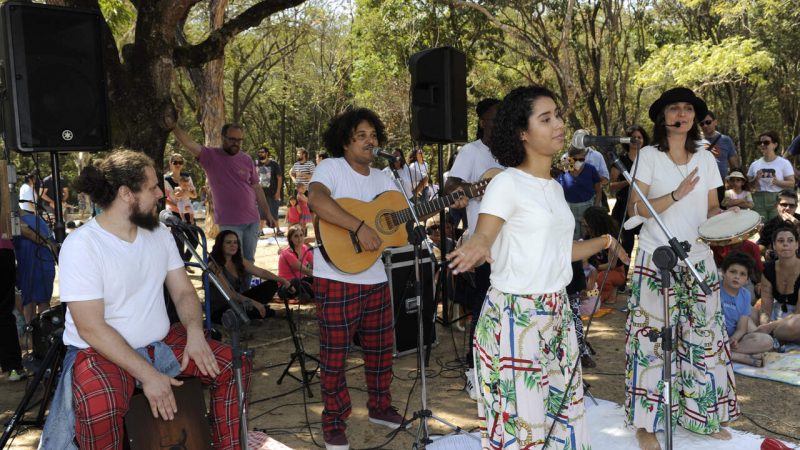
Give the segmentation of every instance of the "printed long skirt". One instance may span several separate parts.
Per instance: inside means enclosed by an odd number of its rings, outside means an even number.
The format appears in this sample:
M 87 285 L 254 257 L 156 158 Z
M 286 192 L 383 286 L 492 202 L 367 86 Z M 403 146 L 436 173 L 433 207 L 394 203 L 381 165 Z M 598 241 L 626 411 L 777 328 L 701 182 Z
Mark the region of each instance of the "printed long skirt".
M 669 291 L 669 314 L 676 340 L 671 360 L 672 374 L 672 422 L 699 434 L 711 434 L 720 430 L 721 424 L 735 419 L 739 415 L 733 369 L 730 359 L 729 346 L 719 294 L 720 283 L 711 251 L 694 266 L 712 290 L 712 294 L 706 297 L 685 266 L 677 268 L 678 280 L 673 279 Z M 626 327 L 626 400 L 625 407 L 627 424 L 652 432 L 664 430 L 665 401 L 663 397 L 663 381 L 664 357 L 660 339 L 654 343 L 649 338 L 651 331 L 660 332 L 664 322 L 664 312 L 659 273 L 649 254 L 641 250 L 637 256 L 631 294 L 628 304 L 629 312 Z
M 584 411 L 582 378 L 579 366 L 568 390 L 567 386 L 579 356 L 572 314 L 565 292 L 534 296 L 511 295 L 490 288 L 477 325 L 474 341 L 474 354 L 477 383 L 481 396 L 478 402 L 482 449 L 543 449 L 546 437 L 555 421 L 546 449 L 590 450 L 587 431 L 584 421 Z

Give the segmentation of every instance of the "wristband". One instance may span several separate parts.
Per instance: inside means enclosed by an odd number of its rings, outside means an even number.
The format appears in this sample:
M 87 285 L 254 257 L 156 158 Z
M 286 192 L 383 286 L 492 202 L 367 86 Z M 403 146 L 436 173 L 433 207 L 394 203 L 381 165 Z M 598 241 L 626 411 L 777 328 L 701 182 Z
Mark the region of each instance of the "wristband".
M 605 234 L 606 242 L 604 246 L 604 250 L 606 250 L 610 248 L 612 244 L 613 240 L 612 236 L 609 234 Z
M 361 228 L 364 224 L 365 223 L 364 220 L 362 220 L 359 225 L 354 232 L 354 234 L 357 234 Z
M 679 201 L 674 195 L 675 191 L 672 191 L 670 194 L 671 199 L 676 202 Z

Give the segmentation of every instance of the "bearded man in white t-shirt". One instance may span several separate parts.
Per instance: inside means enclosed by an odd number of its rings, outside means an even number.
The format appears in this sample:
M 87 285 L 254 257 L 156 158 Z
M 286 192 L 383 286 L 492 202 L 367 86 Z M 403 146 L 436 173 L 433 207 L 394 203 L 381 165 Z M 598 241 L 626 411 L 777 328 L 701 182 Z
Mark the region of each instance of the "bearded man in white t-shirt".
M 103 209 L 103 213 L 70 234 L 65 241 L 60 254 L 60 295 L 67 308 L 63 340 L 67 348 L 62 375 L 39 448 L 71 448 L 74 436 L 80 448 L 123 448 L 123 420 L 136 384 L 140 383 L 154 416 L 172 421 L 178 409 L 171 387 L 183 384 L 174 377 L 178 375 L 196 377 L 211 387 L 212 433 L 216 448 L 240 449 L 237 391 L 231 363 L 231 348 L 204 337 L 200 300 L 184 269 L 184 265 L 168 229 L 158 222 L 157 209 L 163 195 L 152 159 L 138 151 L 118 150 L 83 171 L 74 184 L 78 191 L 90 195 L 92 201 Z M 181 323 L 170 326 L 163 293 L 165 285 L 175 305 Z M 250 366 L 246 361 L 243 365 L 246 390 Z
M 351 412 L 351 404 L 345 378 L 346 361 L 349 347 L 354 335 L 358 332 L 364 356 L 365 377 L 368 389 L 368 401 L 369 421 L 395 429 L 403 425 L 403 418 L 392 404 L 391 393 L 393 336 L 390 294 L 383 262 L 379 259 L 368 269 L 356 274 L 342 272 L 325 260 L 323 253 L 319 248 L 315 250 L 314 287 L 320 331 L 320 384 L 323 403 L 322 420 L 323 435 L 327 450 L 349 450 L 349 443 L 345 433 L 347 419 Z M 325 146 L 332 157 L 321 161 L 310 181 L 309 205 L 321 219 L 353 232 L 363 249 L 370 251 L 379 249 L 383 241 L 371 225 L 349 213 L 337 203 L 335 199 L 348 198 L 369 202 L 381 193 L 397 189 L 391 177 L 379 170 L 370 166 L 373 160 L 372 149 L 386 141 L 385 128 L 378 116 L 370 109 L 360 108 L 345 112 L 330 121 L 323 137 Z M 404 204 L 396 205 L 398 210 L 405 208 Z
M 493 98 L 488 98 L 480 101 L 476 106 L 476 113 L 479 119 L 478 126 L 477 139 L 465 145 L 459 152 L 445 184 L 445 192 L 449 193 L 481 180 L 482 175 L 491 169 L 503 169 L 491 152 L 488 146 L 492 135 L 493 123 L 500 100 Z M 489 263 L 485 263 L 475 268 L 475 286 L 468 285 L 465 289 L 465 298 L 472 314 L 469 343 L 471 343 L 480 312 L 490 284 L 490 277 L 491 271 Z M 482 197 L 476 197 L 469 200 L 467 207 L 467 221 L 469 229 L 468 237 L 474 234 L 478 219 Z M 477 400 L 479 395 L 473 382 L 473 368 L 472 345 L 470 345 L 466 357 L 468 365 L 465 388 L 472 399 Z

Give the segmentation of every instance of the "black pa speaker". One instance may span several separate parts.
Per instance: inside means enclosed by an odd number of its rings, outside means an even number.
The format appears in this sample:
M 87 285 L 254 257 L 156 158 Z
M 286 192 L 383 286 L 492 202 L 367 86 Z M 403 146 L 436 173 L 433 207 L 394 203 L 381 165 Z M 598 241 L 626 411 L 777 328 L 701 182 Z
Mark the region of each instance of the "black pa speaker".
M 467 142 L 466 55 L 452 47 L 440 47 L 413 54 L 408 61 L 411 75 L 411 103 L 412 113 L 411 134 L 413 139 L 418 142 L 443 143 Z
M 418 316 L 421 302 L 424 345 L 433 345 L 436 340 L 435 320 L 436 316 L 436 302 L 434 294 L 434 265 L 427 250 L 421 249 L 420 268 L 421 274 L 422 298 L 418 303 L 416 296 L 413 247 L 408 245 L 400 248 L 387 248 L 383 254 L 383 260 L 388 279 L 394 317 L 393 323 L 394 329 L 394 355 L 399 356 L 415 351 L 418 346 Z
M 110 147 L 107 111 L 107 93 L 105 73 L 102 61 L 101 34 L 103 19 L 99 12 L 80 9 L 58 7 L 24 2 L 6 2 L 0 9 L 0 30 L 2 34 L 0 52 L 3 68 L 3 122 L 7 147 L 21 152 L 106 150 Z

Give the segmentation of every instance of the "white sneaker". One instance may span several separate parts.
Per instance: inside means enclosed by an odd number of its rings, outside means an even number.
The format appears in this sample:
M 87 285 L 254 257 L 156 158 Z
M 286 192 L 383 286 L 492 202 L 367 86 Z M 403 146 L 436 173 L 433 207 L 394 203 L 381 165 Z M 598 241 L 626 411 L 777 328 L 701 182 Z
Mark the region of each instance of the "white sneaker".
M 471 399 L 477 401 L 479 397 L 478 392 L 476 386 L 475 374 L 474 369 L 469 369 L 465 372 L 466 380 L 465 386 L 464 388 L 468 393 Z

